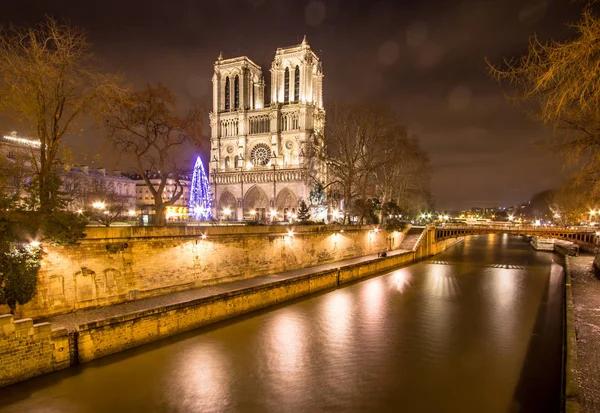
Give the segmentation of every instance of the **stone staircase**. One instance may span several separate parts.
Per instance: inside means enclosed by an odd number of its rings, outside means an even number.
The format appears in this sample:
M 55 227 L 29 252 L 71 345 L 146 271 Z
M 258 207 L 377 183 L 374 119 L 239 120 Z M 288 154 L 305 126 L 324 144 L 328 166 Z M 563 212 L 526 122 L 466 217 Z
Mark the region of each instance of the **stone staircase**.
M 422 235 L 425 230 L 425 227 L 412 227 L 408 232 L 400 245 L 398 249 L 401 250 L 413 251 L 417 245 Z

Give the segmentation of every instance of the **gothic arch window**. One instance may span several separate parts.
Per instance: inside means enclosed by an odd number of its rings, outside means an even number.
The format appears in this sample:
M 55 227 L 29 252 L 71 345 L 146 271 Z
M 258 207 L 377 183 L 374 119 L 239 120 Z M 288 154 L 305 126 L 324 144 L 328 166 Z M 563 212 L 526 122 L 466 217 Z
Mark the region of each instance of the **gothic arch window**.
M 289 102 L 290 82 L 290 78 L 289 67 L 286 67 L 284 77 L 284 103 L 288 103 Z
M 241 161 L 238 155 L 236 155 L 234 159 L 235 168 L 241 167 L 242 165 L 241 166 Z
M 230 84 L 229 77 L 226 77 L 225 82 L 225 110 L 229 110 L 230 108 Z
M 231 163 L 230 158 L 228 155 L 225 159 L 225 168 L 227 168 L 227 169 L 231 167 Z
M 240 76 L 236 75 L 234 81 L 234 110 L 235 110 L 239 109 L 239 77 Z
M 300 71 L 299 66 L 296 66 L 295 70 L 294 79 L 294 101 L 297 102 L 299 101 L 299 97 L 300 77 Z

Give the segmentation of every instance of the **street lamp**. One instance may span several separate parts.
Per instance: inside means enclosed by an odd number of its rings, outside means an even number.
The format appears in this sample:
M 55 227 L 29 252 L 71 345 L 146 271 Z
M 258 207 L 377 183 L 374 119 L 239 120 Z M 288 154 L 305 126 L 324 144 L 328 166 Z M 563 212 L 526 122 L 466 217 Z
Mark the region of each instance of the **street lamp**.
M 105 203 L 101 201 L 95 201 L 97 202 L 93 202 L 92 206 L 95 210 L 96 209 L 104 210 L 106 207 Z
M 228 207 L 227 207 L 223 209 L 223 214 L 226 220 L 227 218 L 228 220 L 228 217 L 231 213 L 231 209 Z

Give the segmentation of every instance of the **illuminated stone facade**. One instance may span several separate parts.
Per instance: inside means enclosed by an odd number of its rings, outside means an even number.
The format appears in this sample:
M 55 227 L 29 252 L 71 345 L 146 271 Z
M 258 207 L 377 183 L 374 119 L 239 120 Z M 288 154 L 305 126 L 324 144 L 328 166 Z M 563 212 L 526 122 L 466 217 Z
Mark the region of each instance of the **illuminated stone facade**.
M 261 68 L 245 56 L 228 59 L 218 58 L 214 65 L 213 86 L 213 110 L 210 115 L 211 133 L 211 149 L 209 171 L 213 201 L 213 217 L 220 219 L 288 220 L 297 211 L 299 200 L 308 200 L 310 190 L 315 180 L 324 181 L 326 172 L 324 166 L 312 154 L 323 149 L 322 135 L 325 119 L 322 90 L 323 75 L 321 63 L 304 38 L 300 45 L 277 49 L 271 68 L 271 89 L 270 104 L 265 103 L 265 83 Z

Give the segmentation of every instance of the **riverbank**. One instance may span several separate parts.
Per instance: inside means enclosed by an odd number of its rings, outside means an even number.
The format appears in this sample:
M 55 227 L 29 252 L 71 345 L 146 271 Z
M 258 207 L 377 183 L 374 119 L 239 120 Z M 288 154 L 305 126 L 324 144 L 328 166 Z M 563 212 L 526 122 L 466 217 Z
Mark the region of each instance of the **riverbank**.
M 576 369 L 579 392 L 580 412 L 585 413 L 600 412 L 600 281 L 595 275 L 592 268 L 593 255 L 582 255 L 578 257 L 570 257 L 570 269 L 577 341 L 577 364 Z
M 389 252 L 386 257 L 373 255 L 255 278 L 242 280 L 216 286 L 179 292 L 96 309 L 92 309 L 35 320 L 43 322 L 44 328 L 52 329 L 52 334 L 42 336 L 27 333 L 23 333 L 28 345 L 37 345 L 42 339 L 44 347 L 48 349 L 43 356 L 34 360 L 25 377 L 21 373 L 22 360 L 29 360 L 31 356 L 22 342 L 17 343 L 11 351 L 2 357 L 4 368 L 0 372 L 0 386 L 21 381 L 34 376 L 98 358 L 229 318 L 336 287 L 375 275 L 438 253 L 455 244 L 462 239 L 451 239 L 435 243 L 424 242 L 412 251 L 399 251 Z M 11 315 L 5 321 L 7 327 L 4 340 L 17 342 L 14 325 L 21 324 L 22 320 L 14 321 Z M 55 337 L 60 337 L 60 347 L 53 341 Z M 62 364 L 57 365 L 58 358 Z

